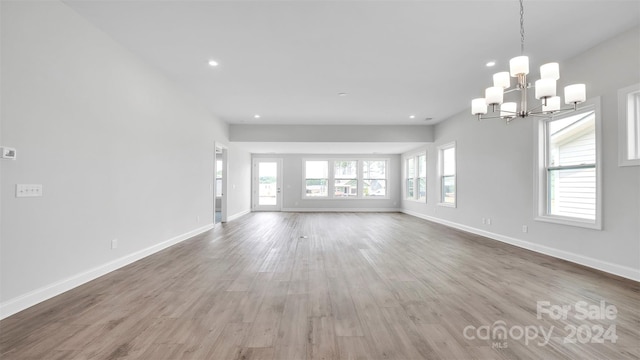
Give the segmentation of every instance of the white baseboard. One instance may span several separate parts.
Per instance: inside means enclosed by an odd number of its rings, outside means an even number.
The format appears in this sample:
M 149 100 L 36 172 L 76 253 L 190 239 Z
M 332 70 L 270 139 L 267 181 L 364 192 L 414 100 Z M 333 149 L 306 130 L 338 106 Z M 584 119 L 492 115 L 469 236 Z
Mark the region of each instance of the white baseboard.
M 227 217 L 227 222 L 229 222 L 237 219 L 241 217 L 250 213 L 251 211 L 250 209 L 232 215 Z
M 383 212 L 392 213 L 403 212 L 398 208 L 282 208 L 282 212 Z
M 636 269 L 596 259 L 546 246 L 499 234 L 494 233 L 434 217 L 408 210 L 402 209 L 403 213 L 420 218 L 438 223 L 454 228 L 489 238 L 536 252 L 554 257 L 592 268 L 636 281 L 640 281 L 640 269 Z
M 124 256 L 120 258 L 88 270 L 84 272 L 42 287 L 1 303 L 0 304 L 0 319 L 3 319 L 25 309 L 63 293 L 97 278 L 132 263 L 192 237 L 207 231 L 213 228 L 213 224 L 209 224 L 172 238 L 152 246 Z

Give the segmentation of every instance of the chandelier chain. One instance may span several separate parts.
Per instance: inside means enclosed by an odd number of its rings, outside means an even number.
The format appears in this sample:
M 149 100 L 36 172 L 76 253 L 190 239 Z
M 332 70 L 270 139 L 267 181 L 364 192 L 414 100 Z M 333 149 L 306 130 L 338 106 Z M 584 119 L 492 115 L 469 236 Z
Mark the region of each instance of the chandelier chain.
M 520 25 L 521 45 L 521 55 L 524 55 L 524 39 L 525 35 L 524 28 L 524 11 L 523 0 L 519 0 L 520 6 Z

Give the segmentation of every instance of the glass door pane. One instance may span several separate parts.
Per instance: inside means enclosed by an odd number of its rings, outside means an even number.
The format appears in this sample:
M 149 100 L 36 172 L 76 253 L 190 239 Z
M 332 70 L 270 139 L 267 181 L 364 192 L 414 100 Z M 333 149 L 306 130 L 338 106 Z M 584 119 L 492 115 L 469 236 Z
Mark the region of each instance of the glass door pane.
M 260 162 L 258 166 L 259 187 L 258 194 L 258 205 L 277 205 L 277 195 L 278 191 L 277 182 L 277 162 Z
M 252 185 L 253 191 L 252 202 L 254 211 L 281 211 L 282 193 L 281 195 L 282 163 L 282 159 L 278 159 L 254 158 L 253 163 L 253 176 Z

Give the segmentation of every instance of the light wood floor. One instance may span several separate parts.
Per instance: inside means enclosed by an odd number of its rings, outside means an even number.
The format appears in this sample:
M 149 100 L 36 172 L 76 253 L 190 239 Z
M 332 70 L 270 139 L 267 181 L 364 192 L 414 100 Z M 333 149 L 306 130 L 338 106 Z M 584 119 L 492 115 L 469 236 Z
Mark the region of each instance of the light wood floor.
M 640 359 L 640 284 L 401 214 L 339 214 L 253 213 L 175 246 L 24 311 L 0 322 L 0 359 L 412 359 Z M 618 308 L 615 320 L 578 320 L 572 311 L 566 320 L 553 320 L 546 314 L 537 319 L 537 301 L 573 306 L 580 301 L 598 305 L 602 299 Z M 554 327 L 550 343 L 539 347 L 542 335 L 526 344 L 515 329 L 507 340 L 471 338 L 481 326 L 495 327 L 496 321 L 503 321 L 509 331 L 519 326 Z M 615 326 L 617 342 L 563 344 L 571 326 Z

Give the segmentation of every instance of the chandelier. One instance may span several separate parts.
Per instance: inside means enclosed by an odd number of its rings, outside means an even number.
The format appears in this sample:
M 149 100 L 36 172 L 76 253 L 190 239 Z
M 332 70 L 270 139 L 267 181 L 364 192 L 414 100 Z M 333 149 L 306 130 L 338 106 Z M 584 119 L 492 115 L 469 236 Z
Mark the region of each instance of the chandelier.
M 541 101 L 539 106 L 528 109 L 527 98 L 528 89 L 533 86 L 527 82 L 527 76 L 529 72 L 529 61 L 528 56 L 524 56 L 524 13 L 523 0 L 520 0 L 520 19 L 521 55 L 513 58 L 509 62 L 510 72 L 499 72 L 493 75 L 493 86 L 485 89 L 485 98 L 477 98 L 472 100 L 472 114 L 477 116 L 478 120 L 500 118 L 505 119 L 507 123 L 518 117 L 524 118 L 531 116 L 551 117 L 555 114 L 578 110 L 576 106 L 586 100 L 586 84 L 577 84 L 569 85 L 564 88 L 564 103 L 572 107 L 561 108 L 561 99 L 556 94 L 556 82 L 559 78 L 559 64 L 554 62 L 540 66 L 540 79 L 535 82 L 535 98 Z M 504 94 L 520 91 L 520 106 L 515 102 L 504 102 Z M 495 113 L 499 110 L 499 115 L 484 117 L 488 111 L 488 107 L 492 107 L 490 112 Z M 518 79 L 515 87 L 511 88 L 511 77 Z

